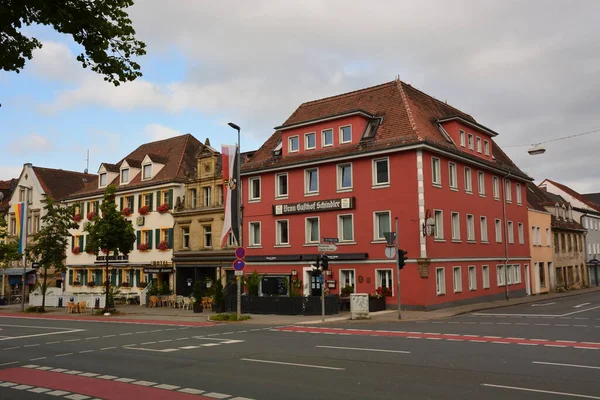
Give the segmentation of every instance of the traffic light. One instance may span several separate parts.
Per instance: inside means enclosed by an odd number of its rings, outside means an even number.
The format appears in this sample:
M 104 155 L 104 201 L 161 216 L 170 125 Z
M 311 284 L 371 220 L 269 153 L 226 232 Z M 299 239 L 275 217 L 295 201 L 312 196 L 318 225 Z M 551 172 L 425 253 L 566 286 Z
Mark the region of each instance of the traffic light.
M 312 264 L 312 272 L 311 270 L 312 276 L 317 276 L 321 274 L 320 259 L 321 258 L 317 258 L 315 262 L 315 263 Z
M 323 254 L 320 256 L 321 268 L 323 271 L 328 270 L 328 256 Z
M 399 269 L 403 269 L 406 263 L 407 258 L 407 251 L 400 249 L 398 249 L 398 267 Z

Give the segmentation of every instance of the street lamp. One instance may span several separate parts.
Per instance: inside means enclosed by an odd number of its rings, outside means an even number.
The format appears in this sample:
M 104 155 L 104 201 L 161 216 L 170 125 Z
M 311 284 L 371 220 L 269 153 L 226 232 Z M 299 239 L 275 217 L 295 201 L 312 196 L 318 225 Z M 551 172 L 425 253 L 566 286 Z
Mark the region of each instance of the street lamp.
M 238 135 L 237 140 L 237 171 L 235 179 L 236 179 L 236 186 L 238 197 L 238 205 L 237 214 L 239 219 L 238 234 L 239 237 L 237 238 L 239 247 L 243 247 L 243 235 L 242 210 L 241 212 L 242 204 L 242 193 L 240 173 L 241 167 L 241 151 L 240 134 L 241 128 L 234 123 L 230 122 L 227 124 L 232 128 L 236 130 Z M 241 315 L 241 281 L 240 276 L 236 276 L 237 288 L 237 319 L 239 322 Z
M 26 257 L 25 250 L 27 242 L 28 229 L 29 199 L 30 192 L 29 191 L 33 190 L 33 186 L 27 186 L 20 184 L 17 186 L 20 188 L 26 189 L 25 196 L 25 214 L 23 217 L 23 234 L 25 242 L 23 248 L 23 260 L 22 258 L 23 266 L 23 274 L 22 293 L 21 310 L 24 311 L 25 309 L 25 300 L 26 292 L 25 288 L 26 284 Z

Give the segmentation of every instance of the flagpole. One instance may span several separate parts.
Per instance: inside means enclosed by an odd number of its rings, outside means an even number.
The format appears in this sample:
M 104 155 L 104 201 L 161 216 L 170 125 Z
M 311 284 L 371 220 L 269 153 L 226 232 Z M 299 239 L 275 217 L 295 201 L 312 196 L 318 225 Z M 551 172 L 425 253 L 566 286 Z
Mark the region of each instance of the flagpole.
M 237 131 L 237 148 L 236 161 L 237 165 L 236 178 L 235 176 L 236 182 L 237 198 L 238 202 L 237 207 L 237 214 L 239 219 L 238 232 L 238 246 L 243 248 L 243 234 L 242 201 L 241 172 L 241 136 L 240 134 L 241 128 L 237 125 L 231 122 L 227 124 Z M 242 277 L 236 275 L 237 291 L 236 307 L 237 309 L 237 320 L 241 320 L 241 281 Z

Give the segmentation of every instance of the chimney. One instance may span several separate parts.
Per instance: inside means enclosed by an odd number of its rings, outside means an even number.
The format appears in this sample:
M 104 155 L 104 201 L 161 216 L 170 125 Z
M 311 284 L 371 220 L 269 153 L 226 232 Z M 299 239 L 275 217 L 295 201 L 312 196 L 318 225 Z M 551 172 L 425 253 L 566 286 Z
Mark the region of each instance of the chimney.
M 206 138 L 204 145 L 207 146 L 211 146 L 209 138 Z

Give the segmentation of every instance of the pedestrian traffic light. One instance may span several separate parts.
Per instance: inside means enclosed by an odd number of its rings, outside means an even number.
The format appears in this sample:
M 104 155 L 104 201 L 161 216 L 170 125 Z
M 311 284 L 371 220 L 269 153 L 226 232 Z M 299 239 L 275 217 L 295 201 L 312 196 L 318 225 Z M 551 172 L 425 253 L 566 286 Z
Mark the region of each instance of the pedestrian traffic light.
M 321 274 L 320 259 L 321 258 L 317 258 L 316 262 L 312 264 L 312 274 L 313 276 L 317 276 Z
M 401 250 L 403 249 L 398 249 L 398 267 L 399 269 L 403 269 L 406 263 L 407 258 L 407 251 Z
M 321 268 L 323 271 L 328 270 L 328 256 L 323 254 L 323 255 L 320 256 Z

